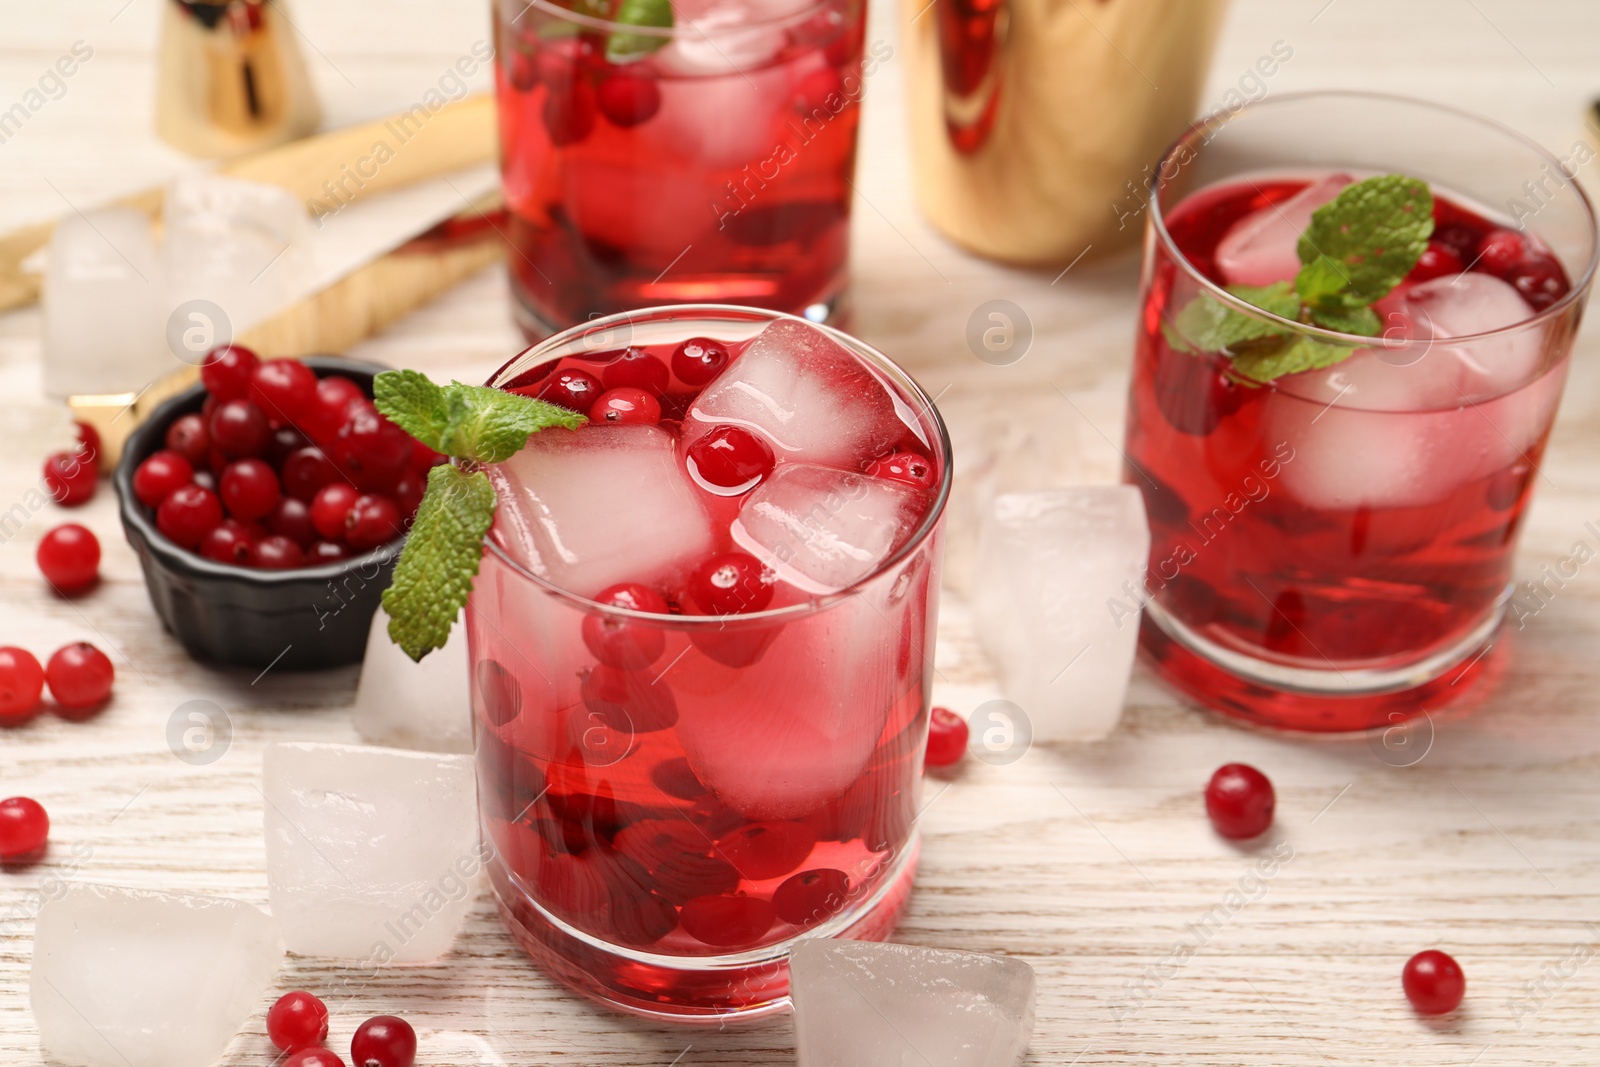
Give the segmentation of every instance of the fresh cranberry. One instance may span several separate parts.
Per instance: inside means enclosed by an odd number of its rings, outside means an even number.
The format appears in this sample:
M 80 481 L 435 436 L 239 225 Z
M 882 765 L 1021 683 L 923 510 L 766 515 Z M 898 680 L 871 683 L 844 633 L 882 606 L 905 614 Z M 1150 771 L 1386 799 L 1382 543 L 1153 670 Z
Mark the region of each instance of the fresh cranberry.
M 388 494 L 395 503 L 400 513 L 403 525 L 408 525 L 415 516 L 425 491 L 425 482 L 423 474 L 408 469 L 394 482 Z
M 45 668 L 46 680 L 55 703 L 64 709 L 79 710 L 97 706 L 107 699 L 111 691 L 115 673 L 111 661 L 96 647 L 86 642 L 75 642 L 56 650 L 48 660 Z
M 556 147 L 563 147 L 581 142 L 589 136 L 595 124 L 597 108 L 596 92 L 587 80 L 577 80 L 564 87 L 551 86 L 543 106 L 543 120 L 551 142 Z
M 622 669 L 640 669 L 656 661 L 665 648 L 665 636 L 659 628 L 628 621 L 599 613 L 592 613 L 583 618 L 582 636 L 590 652 L 603 664 Z M 620 583 L 601 591 L 594 598 L 597 603 L 640 612 L 664 615 L 670 614 L 670 608 L 664 597 L 651 588 L 638 583 Z
M 925 767 L 946 767 L 959 762 L 966 752 L 969 739 L 969 727 L 966 721 L 945 707 L 934 707 L 931 712 L 925 759 Z
M 844 110 L 846 99 L 842 92 L 842 83 L 838 71 L 832 67 L 822 67 L 814 70 L 801 79 L 795 89 L 794 104 L 796 110 L 809 117 L 819 110 L 834 114 Z M 836 109 L 829 104 L 830 99 L 841 101 L 840 106 Z
M 633 735 L 654 732 L 676 726 L 679 714 L 676 699 L 669 684 L 641 671 L 622 669 L 601 663 L 582 675 L 580 691 L 587 712 L 574 720 L 578 741 L 589 727 L 599 724 L 619 733 Z
M 391 482 L 406 465 L 412 453 L 412 438 L 406 432 L 382 415 L 370 401 L 363 400 L 351 403 L 344 425 L 338 430 L 331 455 L 337 467 L 348 477 L 369 488 Z
M 217 495 L 198 485 L 192 484 L 175 490 L 157 508 L 157 526 L 160 532 L 182 548 L 194 549 L 208 532 L 223 520 L 223 510 Z
M 287 537 L 303 549 L 308 548 L 317 540 L 317 533 L 311 521 L 309 504 L 291 497 L 283 497 L 266 520 L 266 527 L 271 533 Z
M 147 507 L 155 508 L 173 491 L 192 482 L 193 468 L 190 462 L 177 451 L 162 450 L 154 453 L 136 468 L 132 482 L 135 497 Z
M 710 491 L 723 495 L 735 495 L 750 490 L 775 467 L 775 459 L 772 450 L 765 442 L 749 431 L 737 426 L 716 426 L 699 438 L 688 448 L 688 463 L 691 476 Z
M 364 390 L 351 379 L 338 375 L 330 375 L 317 381 L 313 401 L 307 414 L 305 428 L 312 437 L 319 441 L 326 441 L 332 438 L 344 424 L 351 405 L 368 399 Z
M 320 564 L 336 562 L 348 558 L 348 551 L 339 543 L 329 541 L 317 540 L 306 553 L 307 564 Z
M 446 462 L 446 457 L 421 441 L 413 439 L 412 445 L 413 449 L 411 458 L 409 462 L 411 469 L 424 475 L 433 467 Z
M 415 1060 L 417 1041 L 416 1035 L 410 1024 L 395 1016 L 377 1016 L 367 1020 L 357 1028 L 351 1043 L 351 1059 L 353 1067 L 412 1067 Z
M 38 708 L 45 683 L 44 670 L 30 651 L 13 646 L 0 647 L 0 725 L 15 725 L 31 717 Z
M 205 469 L 198 469 L 194 472 L 193 479 L 194 484 L 213 493 L 217 492 L 218 486 L 218 480 L 215 474 L 209 468 Z
M 603 390 L 598 379 L 582 370 L 568 369 L 560 372 L 549 378 L 539 390 L 538 398 L 580 412 L 588 412 Z
M 652 783 L 662 792 L 669 796 L 680 799 L 692 800 L 706 795 L 709 791 L 696 775 L 684 757 L 677 757 L 658 764 L 652 769 L 651 776 Z
M 285 494 L 295 499 L 309 503 L 324 486 L 342 479 L 336 467 L 318 447 L 312 445 L 296 450 L 284 459 L 281 472 L 282 487 Z
M 739 552 L 730 552 L 712 558 L 699 566 L 691 575 L 688 582 L 688 593 L 698 610 L 709 615 L 725 615 L 762 611 L 772 600 L 774 575 L 750 555 Z
M 298 989 L 280 997 L 269 1010 L 266 1017 L 266 1027 L 269 1038 L 280 1051 L 292 1052 L 321 1044 L 327 1036 L 329 1013 L 324 1003 L 311 993 Z
M 289 455 L 311 444 L 309 438 L 293 425 L 283 425 L 274 430 L 268 445 L 267 458 L 276 466 L 280 466 Z
M 796 870 L 809 855 L 815 843 L 814 833 L 801 822 L 776 821 L 746 824 L 717 839 L 714 852 L 729 861 L 745 879 L 754 881 L 777 877 Z
M 1489 232 L 1483 239 L 1479 248 L 1475 268 L 1504 279 L 1511 277 L 1527 256 L 1527 243 L 1521 234 L 1513 230 L 1498 228 Z
M 249 392 L 253 374 L 259 364 L 259 360 L 255 353 L 246 347 L 237 345 L 225 345 L 213 350 L 199 368 L 201 380 L 207 391 L 221 403 L 232 400 L 245 399 Z
M 723 343 L 703 338 L 692 338 L 678 346 L 671 358 L 671 371 L 685 384 L 697 387 L 705 385 L 715 378 L 729 362 L 730 355 Z
M 1464 264 L 1471 264 L 1477 257 L 1480 241 L 1478 233 L 1470 226 L 1460 223 L 1447 223 L 1436 228 L 1431 242 L 1442 246 L 1454 254 L 1458 261 Z
M 49 819 L 46 811 L 37 801 L 26 797 L 12 797 L 0 801 L 0 859 L 11 861 L 29 857 L 43 848 L 48 837 Z
M 588 413 L 589 420 L 598 423 L 612 425 L 655 425 L 661 421 L 661 407 L 654 395 L 642 389 L 624 386 L 610 389 L 600 395 Z
M 621 943 L 638 947 L 644 947 L 654 944 L 678 926 L 677 909 L 668 900 L 653 892 L 642 893 L 630 890 L 612 896 L 610 903 L 611 933 Z
M 601 379 L 605 389 L 609 390 L 627 387 L 643 390 L 658 397 L 664 393 L 670 380 L 670 373 L 666 364 L 644 349 L 636 347 L 627 347 L 606 364 L 601 372 Z
M 287 537 L 279 534 L 272 534 L 258 540 L 253 548 L 252 563 L 261 569 L 283 570 L 299 568 L 304 565 L 304 554 L 299 544 Z
M 76 452 L 88 461 L 97 462 L 101 453 L 102 443 L 98 430 L 89 423 L 79 421 L 74 423 L 77 443 Z
M 1464 269 L 1463 262 L 1449 246 L 1437 240 L 1432 240 L 1428 245 L 1409 274 L 1407 280 L 1418 283 L 1442 276 L 1461 273 Z
M 256 459 L 245 459 L 231 464 L 223 473 L 220 484 L 220 497 L 230 516 L 243 521 L 251 521 L 264 518 L 275 510 L 281 497 L 280 486 L 276 475 L 267 463 Z
M 1157 404 L 1170 425 L 1181 433 L 1193 436 L 1205 436 L 1214 431 L 1223 418 L 1234 413 L 1248 398 L 1249 388 L 1232 381 L 1223 371 L 1218 361 L 1209 356 L 1163 349 L 1158 358 L 1153 383 Z
M 361 494 L 355 487 L 345 482 L 336 482 L 325 486 L 318 491 L 312 502 L 311 511 L 312 524 L 319 535 L 328 541 L 342 541 L 345 533 L 345 520 L 352 506 Z
M 1532 308 L 1537 311 L 1547 308 L 1567 294 L 1569 288 L 1565 273 L 1557 260 L 1551 255 L 1539 251 L 1529 255 L 1523 263 L 1516 268 L 1508 279 Z
M 235 399 L 218 405 L 211 417 L 208 427 L 210 441 L 213 448 L 229 459 L 259 457 L 265 453 L 270 442 L 272 432 L 265 414 L 253 402 Z
M 1205 789 L 1205 802 L 1207 814 L 1218 833 L 1230 839 L 1247 839 L 1255 837 L 1266 831 L 1273 821 L 1275 796 L 1272 784 L 1259 770 L 1244 764 L 1228 764 L 1218 768 Z
M 87 588 L 97 580 L 101 551 L 99 542 L 91 531 L 79 524 L 64 524 L 49 531 L 41 540 L 36 551 L 36 562 L 47 581 L 59 592 L 65 594 L 76 593 Z
M 343 1060 L 335 1053 L 325 1047 L 317 1046 L 309 1046 L 293 1053 L 283 1060 L 281 1067 L 345 1067 Z
M 249 567 L 253 562 L 255 538 L 248 527 L 236 520 L 226 519 L 203 536 L 199 546 L 199 552 L 205 558 L 218 562 Z
M 687 821 L 644 819 L 626 826 L 615 835 L 613 842 L 617 852 L 637 862 L 647 870 L 657 892 L 676 904 L 699 897 L 712 897 L 732 890 L 738 885 L 740 874 L 728 861 L 712 853 L 711 844 L 703 830 Z
M 318 380 L 314 372 L 298 359 L 269 359 L 258 364 L 251 375 L 248 398 L 270 416 L 292 425 L 299 425 L 310 417 L 318 395 Z
M 98 474 L 95 464 L 77 452 L 61 452 L 48 457 L 43 468 L 43 481 L 55 502 L 64 507 L 74 507 L 86 503 L 93 495 L 97 486 Z
M 777 919 L 803 929 L 832 917 L 848 902 L 849 880 L 845 873 L 837 869 L 819 868 L 798 873 L 785 880 L 774 893 L 772 898 Z
M 1407 961 L 1402 971 L 1402 981 L 1405 994 L 1416 1011 L 1426 1015 L 1436 1015 L 1448 1013 L 1458 1007 L 1464 996 L 1466 983 L 1462 970 L 1454 958 L 1440 950 L 1426 950 L 1416 954 Z
M 932 488 L 936 482 L 935 468 L 930 461 L 915 453 L 901 452 L 874 460 L 868 468 L 868 473 L 873 476 L 897 481 L 921 489 Z
M 198 414 L 191 413 L 180 416 L 168 428 L 165 438 L 166 448 L 183 456 L 193 466 L 204 464 L 210 452 L 210 440 L 205 419 Z
M 232 459 L 214 446 L 207 457 L 207 469 L 219 478 Z
M 506 76 L 512 87 L 519 92 L 529 93 L 539 84 L 539 72 L 537 63 L 533 53 L 519 50 L 512 52 L 506 67 Z
M 387 497 L 376 494 L 363 494 L 354 501 L 346 515 L 344 523 L 344 540 L 354 551 L 363 552 L 387 543 L 402 534 L 401 516 L 397 505 Z
M 661 92 L 655 78 L 630 72 L 608 75 L 599 84 L 596 94 L 599 109 L 615 126 L 629 128 L 647 121 L 658 112 L 661 102 Z
M 776 917 L 773 903 L 760 898 L 744 896 L 702 896 L 687 901 L 680 911 L 680 922 L 684 930 L 697 939 L 710 946 L 730 948 L 753 945 L 767 934 Z

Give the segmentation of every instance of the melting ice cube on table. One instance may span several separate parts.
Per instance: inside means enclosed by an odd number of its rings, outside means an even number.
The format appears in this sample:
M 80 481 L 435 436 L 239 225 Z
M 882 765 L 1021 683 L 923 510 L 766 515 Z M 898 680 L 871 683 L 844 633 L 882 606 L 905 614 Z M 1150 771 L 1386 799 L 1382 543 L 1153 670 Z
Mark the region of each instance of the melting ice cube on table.
M 1031 965 L 1011 958 L 902 945 L 814 938 L 800 941 L 790 955 L 791 989 L 795 1012 L 799 1067 L 884 1067 L 889 1064 L 922 1067 L 1015 1067 L 1026 1054 L 1034 1020 L 1036 981 Z
M 1266 286 L 1278 281 L 1294 278 L 1302 265 L 1298 252 L 1299 237 L 1307 227 L 1315 210 L 1333 199 L 1354 180 L 1349 174 L 1333 174 L 1316 181 L 1281 203 L 1262 208 L 1238 221 L 1220 241 L 1215 252 L 1215 262 L 1226 283 L 1231 285 Z
M 284 949 L 272 917 L 242 901 L 78 883 L 47 897 L 37 916 L 30 984 L 32 1009 L 43 1048 L 52 1060 L 87 1067 L 211 1067 L 255 1010 L 275 978 Z
M 469 678 L 464 625 L 453 626 L 446 644 L 416 663 L 388 637 L 389 616 L 380 605 L 373 618 L 352 715 L 353 725 L 365 741 L 402 748 L 468 754 L 473 752 Z
M 50 242 L 42 295 L 44 319 L 44 383 L 46 392 L 58 398 L 77 393 L 103 394 L 139 390 L 161 373 L 178 366 L 163 344 L 161 320 L 156 312 L 162 285 L 149 219 L 134 209 L 116 208 L 66 216 L 56 227 Z
M 400 963 L 430 962 L 447 953 L 474 899 L 477 876 L 483 862 L 476 819 L 472 757 L 339 744 L 277 743 L 267 748 L 264 759 L 264 814 L 270 900 L 289 949 L 299 954 Z
M 1095 740 L 1111 732 L 1120 716 L 1137 641 L 1150 537 L 1142 496 L 1134 486 L 1083 487 L 998 495 L 981 523 L 972 606 L 981 636 L 998 671 L 1006 697 L 1023 709 L 1038 740 Z

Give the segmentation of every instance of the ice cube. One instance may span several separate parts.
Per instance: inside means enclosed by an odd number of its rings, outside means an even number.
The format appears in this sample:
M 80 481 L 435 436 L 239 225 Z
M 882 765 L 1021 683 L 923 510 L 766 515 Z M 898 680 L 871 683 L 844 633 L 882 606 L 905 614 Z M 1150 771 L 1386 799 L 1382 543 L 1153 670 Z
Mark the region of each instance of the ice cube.
M 237 900 L 76 883 L 46 897 L 37 917 L 29 992 L 41 1045 L 52 1060 L 87 1067 L 211 1067 L 273 984 L 284 950 L 274 920 L 259 909 Z
M 616 426 L 572 431 L 552 429 L 533 435 L 525 448 L 506 462 L 490 469 L 501 499 L 496 521 L 497 536 L 523 564 L 562 588 L 589 597 L 618 582 L 662 583 L 673 574 L 688 571 L 711 553 L 713 540 L 710 522 L 676 454 L 673 435 L 655 426 Z
M 270 901 L 290 950 L 300 954 L 386 962 L 415 963 L 434 961 L 448 951 L 474 899 L 477 874 L 483 863 L 477 829 L 472 757 L 339 744 L 275 743 L 264 755 L 265 828 Z
M 363 739 L 374 744 L 430 751 L 470 754 L 473 750 L 465 627 L 458 621 L 445 645 L 426 656 L 420 663 L 413 661 L 388 636 L 389 617 L 381 605 L 373 617 L 351 722 Z
M 846 589 L 870 575 L 902 540 L 916 514 L 917 491 L 900 482 L 821 466 L 797 463 L 782 465 L 748 495 L 729 531 L 735 542 L 773 570 L 784 581 L 812 594 L 827 594 Z
M 688 32 L 679 33 L 652 57 L 654 63 L 670 74 L 681 76 L 749 75 L 762 72 L 783 49 L 787 39 L 783 26 L 761 25 L 794 15 L 812 5 L 810 0 L 765 0 L 757 4 L 746 0 L 680 0 L 673 13 Z M 728 103 L 739 94 L 723 94 Z
M 137 210 L 118 208 L 68 215 L 56 226 L 49 245 L 42 295 L 44 322 L 44 389 L 55 398 L 81 393 L 102 394 L 136 391 L 178 364 L 164 346 L 163 323 L 156 312 L 162 285 L 149 220 Z
M 1315 210 L 1331 200 L 1354 180 L 1349 174 L 1331 174 L 1314 182 L 1282 203 L 1262 208 L 1236 223 L 1217 245 L 1214 260 L 1226 283 L 1232 285 L 1260 286 L 1295 277 L 1302 265 L 1298 253 L 1298 239 L 1307 227 Z
M 1013 1067 L 1024 1059 L 1033 1027 L 1036 989 L 1033 967 L 1014 958 L 903 945 L 813 938 L 799 940 L 790 955 L 791 990 L 794 1005 L 799 1067 Z
M 1120 717 L 1138 636 L 1150 536 L 1142 496 L 1137 488 L 1123 484 L 997 495 L 981 524 L 972 606 L 984 644 L 997 668 L 1005 695 L 1027 714 L 1035 740 L 1094 740 L 1109 734 Z
M 846 350 L 814 326 L 788 320 L 772 323 L 698 396 L 684 424 L 682 438 L 686 447 L 713 425 L 735 424 L 759 431 L 783 459 L 861 470 L 874 458 L 886 454 L 907 428 L 886 385 Z

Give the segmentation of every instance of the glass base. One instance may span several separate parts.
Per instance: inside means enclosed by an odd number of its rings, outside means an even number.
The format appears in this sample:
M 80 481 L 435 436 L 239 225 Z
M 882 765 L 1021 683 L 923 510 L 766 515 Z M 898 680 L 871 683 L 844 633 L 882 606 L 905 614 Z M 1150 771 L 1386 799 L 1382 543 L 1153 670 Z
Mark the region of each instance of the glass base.
M 528 343 L 537 343 L 575 324 L 554 324 L 546 320 L 530 301 L 526 299 L 513 278 L 511 286 L 514 321 Z M 815 322 L 843 328 L 843 318 L 846 312 L 846 290 L 841 289 L 825 299 L 818 300 L 799 308 L 789 309 L 777 309 Z M 733 304 L 743 304 L 743 301 L 729 300 Z
M 1508 603 L 1503 597 L 1485 620 L 1458 641 L 1408 667 L 1383 671 L 1292 668 L 1224 649 L 1192 631 L 1153 600 L 1145 602 L 1140 647 L 1159 675 L 1174 688 L 1210 709 L 1259 726 L 1283 730 L 1326 733 L 1380 730 L 1446 708 L 1458 709 L 1465 698 L 1487 692 L 1486 677 L 1500 674 L 1497 658 L 1491 652 Z
M 790 1008 L 788 955 L 797 938 L 736 954 L 699 956 L 668 956 L 612 945 L 579 931 L 534 902 L 496 856 L 488 865 L 491 882 L 503 921 L 516 940 L 540 968 L 575 991 L 606 1006 L 655 1020 L 684 1024 L 717 1025 L 760 1018 Z M 873 895 L 803 936 L 884 942 L 892 934 L 909 899 L 920 845 L 914 832 L 905 849 Z

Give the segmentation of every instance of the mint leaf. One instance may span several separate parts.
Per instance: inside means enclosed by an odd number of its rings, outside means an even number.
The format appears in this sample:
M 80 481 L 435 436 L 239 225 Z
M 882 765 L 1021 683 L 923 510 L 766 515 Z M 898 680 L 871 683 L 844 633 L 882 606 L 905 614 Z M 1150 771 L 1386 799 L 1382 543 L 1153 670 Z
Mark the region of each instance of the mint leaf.
M 1426 247 L 1433 230 L 1433 197 L 1426 182 L 1404 176 L 1391 174 L 1370 178 L 1346 187 L 1335 198 L 1316 210 L 1297 247 L 1302 264 L 1313 264 L 1325 256 L 1343 270 L 1348 280 L 1343 288 L 1368 304 L 1385 296 L 1410 272 Z
M 619 24 L 644 27 L 671 28 L 674 24 L 673 9 L 670 0 L 622 0 L 613 21 Z M 607 41 L 606 58 L 613 63 L 641 59 L 668 43 L 668 36 L 614 32 Z
M 552 427 L 576 429 L 588 420 L 582 415 L 551 403 L 486 387 L 453 383 L 445 391 L 448 408 L 448 426 L 438 450 L 450 455 L 483 463 L 500 463 L 521 449 L 531 434 Z
M 483 551 L 482 540 L 492 524 L 497 497 L 483 471 L 466 472 L 448 463 L 430 469 L 425 493 L 389 587 L 382 593 L 382 602 L 391 619 L 387 630 L 392 641 L 418 662 L 429 652 L 443 646 L 471 591 Z
M 1287 329 L 1281 325 L 1253 317 L 1226 306 L 1208 295 L 1201 294 L 1181 309 L 1174 322 L 1176 332 L 1201 351 L 1222 351 L 1247 341 L 1288 333 Z M 1238 286 L 1229 288 L 1229 292 L 1254 305 L 1279 316 L 1293 319 L 1298 314 L 1299 304 L 1287 281 L 1258 288 Z
M 1348 306 L 1330 304 L 1311 309 L 1311 318 L 1316 325 L 1336 332 L 1376 337 L 1382 330 L 1382 323 L 1377 313 L 1370 307 L 1363 304 Z
M 375 407 L 411 435 L 437 451 L 443 451 L 442 445 L 448 428 L 448 406 L 444 389 L 419 372 L 410 370 L 382 372 L 375 377 L 373 384 Z
M 1232 368 L 1237 374 L 1250 381 L 1264 383 L 1285 375 L 1324 368 L 1341 362 L 1355 352 L 1354 348 L 1326 343 L 1300 334 L 1282 345 L 1266 350 L 1255 349 L 1232 356 Z
M 1319 255 L 1304 265 L 1295 279 L 1294 287 L 1302 303 L 1314 306 L 1342 292 L 1349 283 L 1349 273 L 1336 261 L 1326 256 Z

